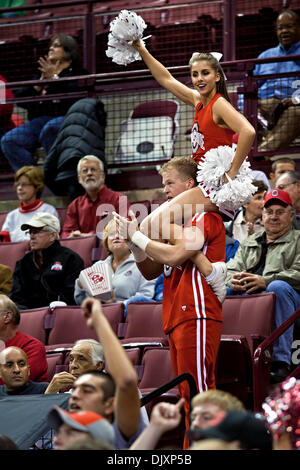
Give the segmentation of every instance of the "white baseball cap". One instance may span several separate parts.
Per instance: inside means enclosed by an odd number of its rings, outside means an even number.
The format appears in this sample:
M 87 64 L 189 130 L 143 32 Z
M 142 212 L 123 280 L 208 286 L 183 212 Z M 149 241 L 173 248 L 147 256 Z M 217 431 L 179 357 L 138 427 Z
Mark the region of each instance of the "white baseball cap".
M 49 213 L 43 212 L 38 212 L 26 223 L 21 225 L 21 231 L 25 231 L 31 228 L 39 228 L 48 227 L 52 229 L 54 231 L 60 233 L 60 222 L 57 217 Z

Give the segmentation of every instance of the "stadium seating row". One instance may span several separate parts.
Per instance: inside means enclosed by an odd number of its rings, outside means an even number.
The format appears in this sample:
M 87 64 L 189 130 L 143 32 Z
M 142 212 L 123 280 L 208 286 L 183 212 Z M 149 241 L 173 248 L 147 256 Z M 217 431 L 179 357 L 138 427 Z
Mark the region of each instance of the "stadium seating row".
M 95 234 L 87 237 L 80 237 L 64 239 L 60 240 L 61 245 L 69 248 L 79 254 L 83 260 L 85 267 L 90 267 L 96 260 L 104 259 L 107 255 L 106 251 L 102 246 L 99 239 Z M 9 267 L 14 270 L 16 262 L 22 258 L 30 249 L 28 240 L 22 242 L 0 243 L 0 255 L 1 263 Z
M 100 242 L 100 239 L 95 235 L 86 237 L 80 237 L 64 239 L 60 239 L 61 245 L 70 248 L 81 256 L 84 261 L 85 267 L 91 266 L 94 262 L 105 258 L 108 254 Z M 13 270 L 14 270 L 16 262 L 24 256 L 30 249 L 28 241 L 22 242 L 0 243 L 0 256 L 1 264 L 7 265 Z M 139 221 L 140 221 L 151 211 L 151 205 L 156 207 L 165 201 L 165 199 L 154 199 L 151 204 L 150 200 L 139 201 L 131 204 L 132 209 Z M 59 208 L 58 211 L 62 227 L 66 214 L 66 208 Z M 7 212 L 2 212 L 0 215 L 0 227 L 3 225 Z M 145 210 L 141 210 L 139 204 L 142 204 Z
M 147 23 L 147 34 L 152 36 L 148 41 L 148 47 L 155 53 L 155 57 L 167 66 L 179 66 L 186 65 L 190 56 L 201 45 L 202 50 L 223 50 L 223 26 L 220 2 L 211 2 L 213 6 L 208 9 L 206 5 L 177 6 L 167 5 L 163 8 L 164 0 L 158 0 L 155 8 L 151 8 L 152 1 L 146 9 L 138 10 Z M 45 12 L 41 10 L 38 14 L 10 20 L 2 20 L 1 36 L 2 40 L 0 61 L 2 74 L 9 81 L 29 80 L 37 73 L 36 64 L 39 57 L 46 54 L 50 37 L 55 34 L 64 33 L 72 35 L 77 39 L 79 45 L 83 50 L 83 38 L 84 34 L 86 6 L 82 5 L 82 11 L 76 11 L 76 6 L 72 5 Z M 252 14 L 236 15 L 236 58 L 241 59 L 258 56 L 261 51 L 261 43 L 257 40 L 253 41 L 253 37 L 263 37 L 266 48 L 272 46 L 276 40 L 273 24 L 277 11 L 273 10 L 273 15 L 264 15 L 257 11 Z M 102 5 L 94 9 L 96 38 L 96 73 L 120 72 L 120 67 L 112 62 L 105 54 L 110 23 L 120 9 L 116 2 L 110 2 L 111 6 Z M 136 70 L 144 67 L 142 62 L 128 65 L 126 70 Z M 32 57 L 31 61 L 26 63 L 24 57 Z M 8 59 L 13 55 L 15 59 L 13 63 Z
M 217 388 L 223 389 L 233 393 L 249 406 L 253 405 L 253 379 L 253 355 L 259 343 L 270 336 L 272 330 L 274 307 L 274 294 L 268 293 L 248 296 L 234 296 L 226 298 L 223 307 L 223 325 L 221 342 L 216 371 Z M 103 306 L 103 310 L 113 329 L 126 349 L 131 349 L 130 355 L 136 366 L 141 366 L 136 362 L 141 359 L 148 348 L 164 349 L 168 347 L 168 340 L 162 329 L 162 305 L 159 301 L 155 303 L 129 303 L 126 319 L 123 318 L 123 304 L 112 304 Z M 68 352 L 77 339 L 90 338 L 95 338 L 95 333 L 87 328 L 79 306 L 57 307 L 51 312 L 49 308 L 21 311 L 21 317 L 20 330 L 37 338 L 44 342 L 48 354 L 63 354 L 64 363 Z M 263 393 L 259 388 L 259 397 L 267 395 L 269 366 L 271 353 L 263 355 L 265 358 L 260 367 L 265 371 L 265 381 L 260 384 L 255 383 L 256 388 L 263 387 Z M 166 374 L 166 382 L 170 376 L 170 367 L 163 371 L 162 363 L 158 362 L 153 369 L 153 374 Z M 161 353 L 151 353 L 157 356 Z M 58 356 L 59 361 L 63 358 Z
M 147 200 L 136 201 L 129 204 L 134 207 L 132 208 L 138 207 L 135 205 L 139 204 L 143 204 L 147 210 L 147 214 L 155 207 L 158 205 L 162 204 L 167 199 L 163 198 L 158 198 L 156 199 L 151 200 L 153 201 Z M 67 210 L 68 209 L 64 207 L 62 208 L 56 208 L 57 211 L 59 216 L 61 227 L 63 227 L 66 216 Z M 5 220 L 8 213 L 8 211 L 2 211 L 4 212 L 0 212 L 0 228 L 1 228 Z

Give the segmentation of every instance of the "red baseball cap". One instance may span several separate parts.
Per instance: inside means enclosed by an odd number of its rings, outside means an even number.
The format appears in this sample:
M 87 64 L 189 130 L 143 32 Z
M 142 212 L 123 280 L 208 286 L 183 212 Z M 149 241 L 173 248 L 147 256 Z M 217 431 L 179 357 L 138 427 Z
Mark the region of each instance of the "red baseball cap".
M 292 207 L 292 202 L 290 197 L 288 193 L 285 191 L 277 189 L 272 190 L 266 194 L 264 201 L 264 207 L 266 207 L 266 205 L 270 205 L 272 202 L 287 206 L 287 205 L 291 205 Z

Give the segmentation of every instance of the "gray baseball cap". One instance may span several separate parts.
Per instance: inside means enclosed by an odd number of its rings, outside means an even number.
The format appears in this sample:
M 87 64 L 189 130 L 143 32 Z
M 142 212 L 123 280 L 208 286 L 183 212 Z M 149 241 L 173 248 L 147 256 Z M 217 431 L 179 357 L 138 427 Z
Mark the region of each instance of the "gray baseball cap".
M 48 419 L 48 423 L 54 430 L 58 431 L 59 427 L 64 423 L 74 429 L 90 434 L 93 438 L 101 440 L 115 447 L 115 435 L 113 426 L 102 416 L 91 411 L 80 411 L 76 413 L 70 413 L 55 405 L 50 411 L 47 418 Z

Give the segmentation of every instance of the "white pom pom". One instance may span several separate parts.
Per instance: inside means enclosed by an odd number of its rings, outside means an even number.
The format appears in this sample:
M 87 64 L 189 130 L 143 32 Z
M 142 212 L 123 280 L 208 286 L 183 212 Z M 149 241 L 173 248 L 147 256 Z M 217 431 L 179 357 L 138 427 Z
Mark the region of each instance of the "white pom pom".
M 230 146 L 220 146 L 206 152 L 204 161 L 199 163 L 197 177 L 198 182 L 202 182 L 206 189 L 209 190 L 209 196 L 212 202 L 216 204 L 220 209 L 224 209 L 228 211 L 236 210 L 250 201 L 257 188 L 252 183 L 253 179 L 253 174 L 250 168 L 250 163 L 245 159 L 233 181 L 226 175 L 229 183 L 223 183 L 223 176 L 230 168 L 235 152 Z
M 144 30 L 147 26 L 142 17 L 133 12 L 126 10 L 122 10 L 119 14 L 110 24 L 110 32 L 108 38 L 108 48 L 105 54 L 113 59 L 111 60 L 119 65 L 127 65 L 132 62 L 138 60 L 142 60 L 139 54 L 132 45 L 132 42 L 138 39 L 142 40 L 142 44 L 145 45 L 142 39 Z

